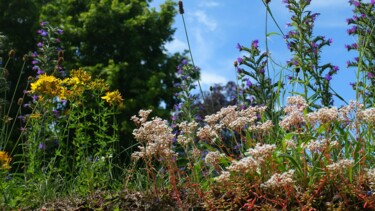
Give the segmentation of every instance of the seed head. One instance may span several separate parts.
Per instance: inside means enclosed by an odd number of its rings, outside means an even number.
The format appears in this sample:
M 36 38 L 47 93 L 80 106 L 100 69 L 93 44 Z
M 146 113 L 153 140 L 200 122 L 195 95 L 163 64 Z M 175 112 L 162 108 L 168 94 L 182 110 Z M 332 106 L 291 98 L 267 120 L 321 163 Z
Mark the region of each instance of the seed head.
M 178 3 L 179 8 L 179 12 L 180 14 L 184 14 L 183 2 L 180 0 Z

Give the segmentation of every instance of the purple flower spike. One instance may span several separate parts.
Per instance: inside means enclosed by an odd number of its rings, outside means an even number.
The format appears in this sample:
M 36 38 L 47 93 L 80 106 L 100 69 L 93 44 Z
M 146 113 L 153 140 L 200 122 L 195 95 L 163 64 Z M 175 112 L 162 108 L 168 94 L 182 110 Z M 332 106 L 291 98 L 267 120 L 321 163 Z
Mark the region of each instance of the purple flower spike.
M 375 4 L 375 0 L 371 0 L 370 4 L 373 5 Z
M 375 75 L 373 73 L 369 72 L 368 71 L 367 77 L 370 79 L 374 78 Z

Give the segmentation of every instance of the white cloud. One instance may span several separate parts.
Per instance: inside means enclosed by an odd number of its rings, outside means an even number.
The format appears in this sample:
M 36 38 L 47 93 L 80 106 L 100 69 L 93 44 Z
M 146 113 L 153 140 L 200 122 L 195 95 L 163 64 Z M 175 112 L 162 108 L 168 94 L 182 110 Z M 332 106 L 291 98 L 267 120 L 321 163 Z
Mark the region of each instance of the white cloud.
M 214 1 L 209 1 L 208 0 L 200 2 L 198 6 L 201 7 L 205 7 L 209 8 L 216 7 L 220 5 L 218 2 Z
M 207 27 L 210 31 L 214 31 L 216 29 L 217 25 L 217 24 L 216 20 L 209 18 L 205 12 L 200 10 L 197 11 L 192 14 L 192 15 L 196 17 L 197 21 Z
M 203 71 L 201 73 L 201 78 L 200 83 L 203 85 L 209 86 L 211 85 L 220 83 L 223 84 L 227 83 L 228 79 L 220 75 L 214 73 Z
M 186 42 L 184 42 L 177 38 L 176 38 L 172 41 L 167 43 L 165 46 L 168 51 L 169 52 L 173 53 L 178 52 L 182 52 L 187 49 L 188 49 L 188 46 Z

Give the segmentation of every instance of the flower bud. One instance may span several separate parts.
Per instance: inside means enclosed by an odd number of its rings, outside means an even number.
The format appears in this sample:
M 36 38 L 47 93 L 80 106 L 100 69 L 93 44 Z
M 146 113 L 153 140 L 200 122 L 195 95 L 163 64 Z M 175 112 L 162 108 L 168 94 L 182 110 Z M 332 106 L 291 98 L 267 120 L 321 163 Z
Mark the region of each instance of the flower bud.
M 19 104 L 17 105 L 22 105 L 23 101 L 23 98 L 19 98 L 17 103 Z
M 15 56 L 15 51 L 13 49 L 9 51 L 8 55 L 11 59 L 12 58 Z

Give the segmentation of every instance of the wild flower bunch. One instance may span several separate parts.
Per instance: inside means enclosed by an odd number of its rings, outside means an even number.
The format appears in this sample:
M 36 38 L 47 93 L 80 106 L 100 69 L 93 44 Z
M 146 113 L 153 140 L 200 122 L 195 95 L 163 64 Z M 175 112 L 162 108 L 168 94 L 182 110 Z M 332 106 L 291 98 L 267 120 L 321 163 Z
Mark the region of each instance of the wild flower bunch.
M 302 85 L 303 91 L 299 94 L 304 97 L 306 101 L 310 102 L 312 107 L 319 107 L 316 101 L 320 99 L 322 106 L 329 106 L 333 104 L 333 95 L 338 95 L 330 90 L 330 83 L 333 75 L 336 74 L 339 68 L 329 63 L 325 64 L 320 64 L 321 51 L 324 46 L 328 46 L 332 43 L 332 39 L 328 39 L 323 36 L 313 36 L 314 23 L 319 14 L 307 10 L 307 8 L 310 4 L 311 0 L 283 0 L 286 6 L 292 14 L 291 22 L 286 25 L 292 28 L 284 37 L 286 41 L 288 49 L 292 52 L 293 58 L 287 62 L 287 66 L 292 69 L 292 73 L 289 77 L 291 83 L 299 84 Z M 339 96 L 340 99 L 343 99 Z
M 40 24 L 41 28 L 37 32 L 40 37 L 40 41 L 37 43 L 38 51 L 31 54 L 32 58 L 33 58 L 32 63 L 33 67 L 32 68 L 36 73 L 37 75 L 41 75 L 45 73 L 51 75 L 58 77 L 65 77 L 66 73 L 62 65 L 64 58 L 64 52 L 61 47 L 61 35 L 63 35 L 63 30 L 52 26 L 47 22 L 41 22 Z
M 250 47 L 246 47 L 237 43 L 237 48 L 241 51 L 243 51 L 249 54 L 238 58 L 234 63 L 237 73 L 237 78 L 240 83 L 237 91 L 239 99 L 238 100 L 238 104 L 241 108 L 245 108 L 251 105 L 262 105 L 267 106 L 268 110 L 267 111 L 268 118 L 272 120 L 272 117 L 270 109 L 274 107 L 278 96 L 279 91 L 283 84 L 277 81 L 273 83 L 269 74 L 268 70 L 268 66 L 269 52 L 262 52 L 259 48 L 259 40 L 253 40 Z M 245 66 L 251 69 L 247 71 L 244 67 Z
M 374 33 L 375 15 L 374 11 L 375 7 L 375 3 L 373 0 L 368 3 L 366 3 L 361 0 L 350 0 L 349 3 L 354 6 L 353 11 L 354 15 L 346 20 L 348 25 L 352 25 L 347 31 L 348 34 L 357 38 L 357 42 L 350 44 L 345 46 L 348 51 L 356 51 L 360 54 L 352 61 L 348 61 L 347 64 L 348 67 L 358 67 L 357 77 L 357 81 L 352 84 L 354 91 L 356 89 L 357 99 L 362 98 L 366 107 L 370 107 L 374 105 L 374 101 L 373 97 L 375 93 L 375 68 L 373 60 L 375 56 L 375 52 L 373 51 L 374 45 L 375 31 Z

